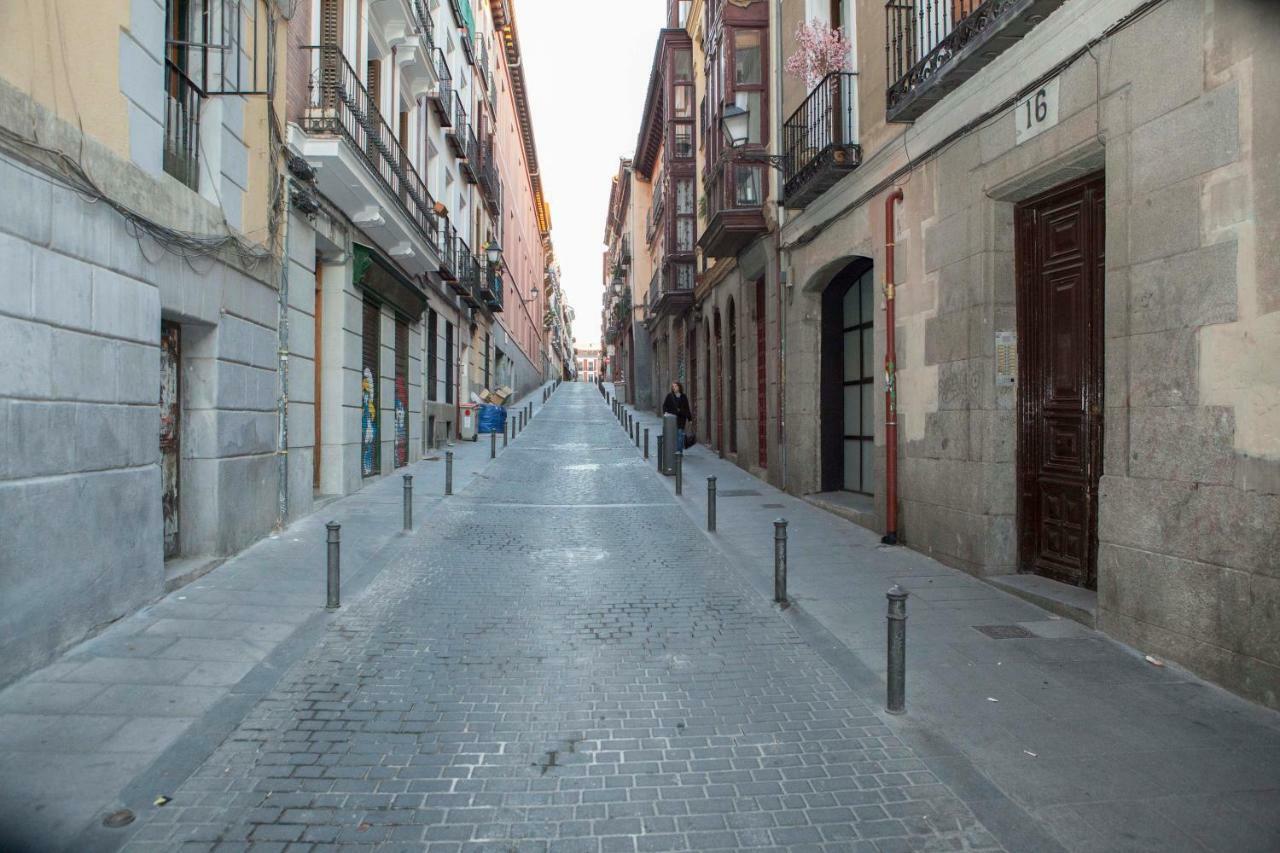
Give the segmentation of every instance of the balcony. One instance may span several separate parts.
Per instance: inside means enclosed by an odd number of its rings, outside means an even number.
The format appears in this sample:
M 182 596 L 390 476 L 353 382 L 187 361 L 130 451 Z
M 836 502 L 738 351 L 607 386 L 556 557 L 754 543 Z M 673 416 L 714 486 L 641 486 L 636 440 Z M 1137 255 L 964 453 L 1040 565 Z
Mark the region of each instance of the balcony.
M 476 56 L 472 36 L 465 29 L 459 33 L 459 40 L 464 54 L 468 63 L 474 65 L 476 60 Z
M 503 306 L 504 288 L 504 279 L 502 273 L 502 263 L 496 265 L 485 264 L 484 276 L 481 286 L 481 297 L 484 304 L 494 312 L 500 312 Z
M 768 230 L 763 211 L 764 168 L 761 164 L 731 159 L 721 162 L 706 186 L 708 222 L 698 242 L 707 257 L 720 258 L 732 257 Z
M 444 134 L 446 141 L 450 148 L 457 157 L 466 157 L 466 138 L 469 131 L 468 116 L 461 96 L 455 91 L 453 95 L 453 118 L 452 125 L 445 127 Z
M 448 127 L 452 124 L 453 93 L 452 78 L 445 55 L 442 49 L 437 47 L 434 52 L 434 62 L 438 81 L 437 85 L 427 92 L 427 98 L 442 127 Z
M 387 125 L 354 69 L 348 64 L 337 46 L 302 47 L 314 56 L 314 71 L 309 86 L 308 104 L 301 122 L 301 136 L 291 140 L 316 170 L 320 191 L 413 275 L 436 271 L 439 230 L 434 201 L 391 128 Z
M 631 239 L 629 234 L 625 234 L 621 236 L 618 258 L 618 263 L 623 266 L 629 266 L 632 260 L 631 247 Z
M 176 64 L 165 59 L 166 87 L 163 162 L 164 171 L 195 191 L 199 189 L 199 123 L 201 92 L 199 88 Z
M 473 307 L 478 307 L 482 304 L 481 291 L 481 281 L 483 274 L 480 262 L 471 252 L 465 241 L 457 239 L 457 248 L 459 263 L 459 270 L 458 277 L 455 287 L 459 292 L 464 302 Z
M 439 217 L 439 228 L 440 262 L 438 270 L 438 275 L 440 279 L 448 283 L 461 293 L 461 288 L 457 285 L 458 277 L 457 232 L 446 217 Z
M 493 133 L 488 133 L 482 143 L 477 175 L 479 188 L 486 207 L 492 215 L 497 215 L 501 209 L 501 190 L 497 174 Z
M 886 55 L 887 71 L 886 116 L 889 121 L 913 121 L 988 64 L 1062 4 L 1065 0 L 890 0 L 886 4 Z
M 412 0 L 412 8 L 413 14 L 412 23 L 418 34 L 422 47 L 429 57 L 434 54 L 435 46 L 435 39 L 434 26 L 427 0 Z
M 656 320 L 668 315 L 677 315 L 692 305 L 694 290 L 694 268 L 692 262 L 670 260 L 666 259 L 654 274 L 649 286 L 649 320 Z
M 802 208 L 818 197 L 861 163 L 861 147 L 857 143 L 856 98 L 855 73 L 837 72 L 828 75 L 819 83 L 802 104 L 786 121 L 783 128 L 784 162 L 783 186 L 784 202 L 789 208 Z
M 464 180 L 470 184 L 477 184 L 478 176 L 482 162 L 482 157 L 480 145 L 472 129 L 468 126 L 466 134 L 465 152 L 459 162 L 459 170 Z

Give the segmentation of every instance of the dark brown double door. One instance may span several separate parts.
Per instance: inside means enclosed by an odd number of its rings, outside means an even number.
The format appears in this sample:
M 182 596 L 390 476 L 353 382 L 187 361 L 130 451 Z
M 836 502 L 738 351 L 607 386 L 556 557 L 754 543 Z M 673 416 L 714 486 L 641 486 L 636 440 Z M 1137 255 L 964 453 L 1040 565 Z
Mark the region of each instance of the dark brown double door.
M 1098 481 L 1101 472 L 1103 356 L 1104 184 L 1100 174 L 1058 188 L 1018 205 L 1015 211 L 1019 358 L 1018 501 L 1020 569 L 1079 586 L 1096 589 Z

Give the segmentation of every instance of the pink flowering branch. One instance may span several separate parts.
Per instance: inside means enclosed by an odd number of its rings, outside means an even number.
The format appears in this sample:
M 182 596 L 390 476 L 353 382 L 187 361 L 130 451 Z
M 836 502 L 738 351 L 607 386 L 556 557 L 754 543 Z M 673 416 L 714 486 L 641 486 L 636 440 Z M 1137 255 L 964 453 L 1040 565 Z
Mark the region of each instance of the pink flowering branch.
M 797 49 L 785 62 L 785 70 L 790 74 L 803 79 L 807 88 L 812 89 L 830 73 L 851 70 L 850 60 L 852 45 L 843 35 L 841 28 L 832 28 L 819 20 L 815 19 L 807 23 L 799 24 L 795 34 Z

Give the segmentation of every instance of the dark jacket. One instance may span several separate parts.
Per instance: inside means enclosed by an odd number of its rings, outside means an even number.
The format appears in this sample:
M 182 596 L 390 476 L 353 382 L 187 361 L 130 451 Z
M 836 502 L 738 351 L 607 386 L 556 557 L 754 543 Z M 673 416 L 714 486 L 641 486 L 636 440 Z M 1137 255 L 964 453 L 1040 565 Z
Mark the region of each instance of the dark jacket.
M 677 425 L 679 429 L 684 429 L 688 421 L 692 420 L 692 415 L 687 395 L 681 394 L 678 398 L 674 392 L 669 392 L 664 400 L 662 410 L 664 414 L 674 414 L 677 418 Z

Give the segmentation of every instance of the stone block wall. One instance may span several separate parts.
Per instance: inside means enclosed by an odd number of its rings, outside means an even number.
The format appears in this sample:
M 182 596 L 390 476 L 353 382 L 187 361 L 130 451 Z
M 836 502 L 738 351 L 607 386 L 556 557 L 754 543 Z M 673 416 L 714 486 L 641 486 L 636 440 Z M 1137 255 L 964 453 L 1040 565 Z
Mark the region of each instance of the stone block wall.
M 268 282 L 209 257 L 190 264 L 147 238 L 139 239 L 107 204 L 90 204 L 68 189 L 7 158 L 0 158 L 0 195 L 13 201 L 0 210 L 0 477 L 0 596 L 7 604 L 0 618 L 0 683 L 47 662 L 56 653 L 161 594 L 165 578 L 159 442 L 160 331 L 162 318 L 182 327 L 179 487 L 179 556 L 203 557 L 233 553 L 268 532 L 276 521 L 276 291 Z M 91 147 L 87 156 L 115 183 L 176 208 L 206 204 L 185 188 L 164 180 L 157 182 Z
M 1273 249 L 1280 225 L 1280 116 L 1273 99 L 1280 86 L 1280 8 L 1170 0 L 1136 21 L 1060 72 L 1058 125 L 1018 145 L 1008 111 L 913 168 L 897 213 L 898 329 L 901 531 L 906 544 L 979 575 L 1017 571 L 1016 389 L 995 386 L 995 333 L 1016 330 L 1013 210 L 1019 201 L 1095 171 L 1105 174 L 1104 434 L 1098 533 L 1098 620 L 1101 628 L 1140 649 L 1176 661 L 1258 702 L 1280 704 L 1280 370 L 1280 258 Z M 818 401 L 820 290 L 850 257 L 871 257 L 883 283 L 883 196 L 879 194 L 791 254 L 797 289 L 789 303 L 788 391 L 793 491 L 814 491 L 820 466 L 816 430 L 800 431 Z M 1026 58 L 1054 47 L 1051 37 L 1103 15 L 1105 3 L 1066 4 L 1006 55 L 917 121 L 911 132 L 923 135 L 968 88 L 1013 92 L 1026 82 Z M 903 161 L 894 141 L 820 201 L 823 212 L 843 205 Z M 883 356 L 883 330 L 877 327 L 877 361 Z

